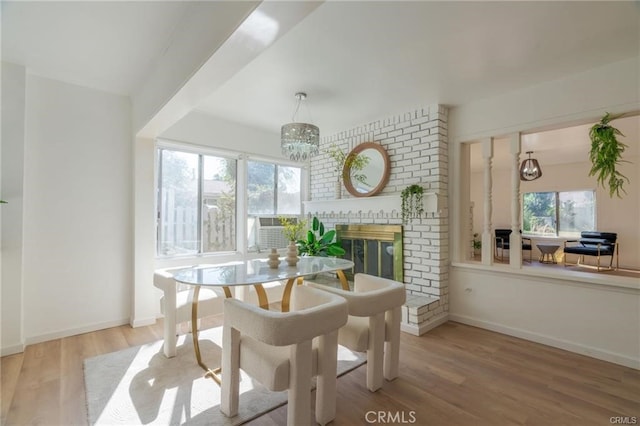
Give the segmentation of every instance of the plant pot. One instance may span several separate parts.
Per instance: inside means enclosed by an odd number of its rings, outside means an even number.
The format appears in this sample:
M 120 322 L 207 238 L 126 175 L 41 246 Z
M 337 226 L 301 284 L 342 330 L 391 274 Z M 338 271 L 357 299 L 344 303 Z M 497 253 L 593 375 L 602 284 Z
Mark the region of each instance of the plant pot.
M 299 259 L 297 255 L 298 253 L 298 249 L 296 244 L 295 241 L 290 241 L 290 242 L 287 248 L 287 254 L 285 259 L 287 263 L 290 267 L 295 267 L 298 262 Z

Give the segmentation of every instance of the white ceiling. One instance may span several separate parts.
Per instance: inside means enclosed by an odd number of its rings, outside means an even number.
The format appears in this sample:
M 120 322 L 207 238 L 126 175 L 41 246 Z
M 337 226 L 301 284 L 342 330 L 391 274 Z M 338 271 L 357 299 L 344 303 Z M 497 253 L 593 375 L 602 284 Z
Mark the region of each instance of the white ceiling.
M 294 93 L 302 90 L 309 94 L 307 104 L 315 124 L 327 135 L 416 107 L 435 103 L 454 106 L 528 86 L 638 55 L 640 31 L 638 2 L 380 2 L 327 2 L 320 6 L 302 22 L 220 88 L 201 106 L 201 110 L 233 121 L 244 122 L 275 132 L 291 118 L 295 103 Z
M 282 124 L 291 120 L 295 104 L 294 93 L 303 90 L 310 95 L 297 118 L 305 121 L 311 119 L 326 135 L 420 106 L 438 103 L 452 107 L 639 55 L 640 49 L 640 3 L 636 1 L 579 2 L 573 1 L 462 2 L 330 1 L 323 4 L 215 91 L 198 109 L 202 112 L 276 133 Z M 121 94 L 132 94 L 148 74 L 171 41 L 189 2 L 78 1 L 74 2 L 12 2 L 2 1 L 2 60 L 26 66 L 30 73 Z
M 153 67 L 156 60 L 169 44 L 179 20 L 188 6 L 188 2 L 112 2 L 74 1 L 68 2 L 46 1 L 41 2 L 21 1 L 2 1 L 0 5 L 2 14 L 2 60 L 27 67 L 30 73 L 74 84 L 119 94 L 130 95 Z

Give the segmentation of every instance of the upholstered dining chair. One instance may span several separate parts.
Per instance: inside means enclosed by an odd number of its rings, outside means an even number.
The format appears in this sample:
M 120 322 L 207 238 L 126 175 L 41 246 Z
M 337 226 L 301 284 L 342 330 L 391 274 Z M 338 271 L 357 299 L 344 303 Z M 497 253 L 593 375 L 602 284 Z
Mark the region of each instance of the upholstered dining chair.
M 310 282 L 306 285 L 339 295 L 347 300 L 349 308 L 349 318 L 346 325 L 340 329 L 338 340 L 340 344 L 352 350 L 360 352 L 367 351 L 367 366 L 366 383 L 369 390 L 374 392 L 382 387 L 383 379 L 392 380 L 398 376 L 400 336 L 401 308 L 406 299 L 406 292 L 404 284 L 390 279 L 359 273 L 354 276 L 354 291 L 349 291 Z
M 318 424 L 325 425 L 335 418 L 336 405 L 337 345 L 338 329 L 347 322 L 348 311 L 347 302 L 339 296 L 304 286 L 294 286 L 289 312 L 270 311 L 235 299 L 225 299 L 223 325 L 221 410 L 226 416 L 233 417 L 238 413 L 240 368 L 267 388 L 273 391 L 288 390 L 287 424 L 291 426 L 309 424 L 311 412 L 311 377 L 317 376 L 315 417 Z
M 512 231 L 511 229 L 495 229 L 495 257 L 500 259 L 501 262 L 504 262 L 504 250 L 510 250 L 510 235 Z M 529 251 L 529 263 L 533 262 L 532 261 L 532 243 L 531 238 L 527 237 L 522 237 L 522 251 Z M 527 260 L 523 258 L 523 260 Z
M 162 290 L 163 294 L 160 300 L 160 309 L 164 317 L 164 340 L 163 351 L 167 358 L 176 356 L 176 350 L 178 327 L 181 323 L 190 322 L 192 313 L 192 300 L 193 286 L 177 283 L 174 279 L 174 274 L 188 267 L 177 267 L 173 268 L 158 269 L 154 273 L 154 286 Z M 198 319 L 211 315 L 222 313 L 225 294 L 221 288 L 201 287 L 198 299 Z

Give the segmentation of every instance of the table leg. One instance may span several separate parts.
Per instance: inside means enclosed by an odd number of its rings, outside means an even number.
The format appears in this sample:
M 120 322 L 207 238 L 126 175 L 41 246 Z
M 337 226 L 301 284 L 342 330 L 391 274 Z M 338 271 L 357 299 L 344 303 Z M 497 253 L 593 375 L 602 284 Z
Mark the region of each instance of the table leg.
M 290 302 L 291 294 L 293 286 L 297 279 L 298 278 L 289 278 L 285 286 L 281 303 L 281 312 L 289 312 L 290 306 Z
M 254 287 L 256 291 L 258 298 L 259 306 L 267 311 L 269 308 L 268 298 L 266 292 L 263 287 L 262 284 L 255 284 Z
M 337 274 L 340 280 L 342 287 L 342 289 L 346 291 L 350 291 L 350 289 L 346 275 L 345 275 L 343 270 L 337 270 Z
M 289 312 L 290 306 L 290 299 L 293 286 L 296 281 L 298 285 L 302 285 L 303 281 L 303 277 L 296 278 L 291 278 L 287 280 L 283 294 L 281 305 L 281 312 Z M 351 291 L 346 276 L 342 270 L 338 270 L 336 271 L 341 283 L 342 289 L 346 291 Z
M 211 370 L 202 360 L 199 345 L 197 323 L 198 325 L 198 302 L 200 286 L 195 286 L 194 288 L 192 304 L 192 316 L 191 320 L 192 328 L 192 336 L 195 354 L 198 365 L 206 371 L 204 378 L 210 377 L 220 385 L 221 381 L 220 375 L 221 371 L 220 367 Z M 223 287 L 226 298 L 232 298 L 231 290 L 227 286 Z

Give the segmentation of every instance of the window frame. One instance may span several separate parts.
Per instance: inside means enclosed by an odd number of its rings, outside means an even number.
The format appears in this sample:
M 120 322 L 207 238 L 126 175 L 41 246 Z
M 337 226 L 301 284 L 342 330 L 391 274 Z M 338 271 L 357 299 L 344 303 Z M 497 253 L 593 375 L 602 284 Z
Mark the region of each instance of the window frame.
M 251 217 L 277 218 L 281 216 L 286 217 L 290 217 L 301 218 L 304 213 L 303 201 L 307 200 L 309 174 L 308 171 L 308 163 L 301 163 L 284 159 L 275 159 L 258 155 L 246 155 L 244 166 L 245 174 L 245 188 L 248 184 L 248 162 L 254 162 L 267 163 L 277 165 L 274 169 L 274 201 L 273 205 L 275 213 L 253 214 L 249 214 L 248 191 L 244 191 L 244 201 L 246 206 L 243 225 L 248 225 L 248 219 Z M 278 166 L 300 168 L 300 210 L 299 214 L 277 214 L 278 200 Z M 248 229 L 244 236 L 244 245 L 245 253 L 260 253 L 261 249 L 255 250 L 249 246 L 249 234 Z
M 309 164 L 284 159 L 246 153 L 225 149 L 162 138 L 157 138 L 154 149 L 154 166 L 155 170 L 154 183 L 155 245 L 155 258 L 164 260 L 207 257 L 222 257 L 231 255 L 248 255 L 248 235 L 247 222 L 249 217 L 248 210 L 248 191 L 246 190 L 248 182 L 248 161 L 255 161 L 289 167 L 295 167 L 300 169 L 300 211 L 299 218 L 304 215 L 304 203 L 308 198 L 309 176 Z M 161 176 L 160 149 L 167 149 L 204 156 L 205 155 L 214 156 L 236 160 L 236 251 L 202 252 L 202 237 L 200 236 L 200 249 L 198 253 L 192 253 L 176 255 L 161 255 L 158 250 L 159 241 L 160 211 L 160 180 Z M 202 169 L 200 173 L 198 196 L 198 202 L 201 207 L 203 199 L 202 188 Z M 201 228 L 202 214 L 200 207 L 198 213 L 199 226 Z M 277 166 L 276 169 L 276 189 L 274 194 L 277 198 Z M 296 216 L 288 214 L 283 216 Z M 239 190 L 245 188 L 244 192 Z

